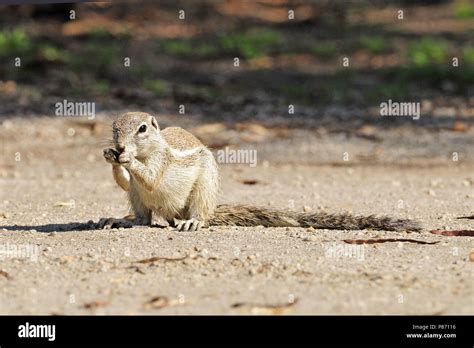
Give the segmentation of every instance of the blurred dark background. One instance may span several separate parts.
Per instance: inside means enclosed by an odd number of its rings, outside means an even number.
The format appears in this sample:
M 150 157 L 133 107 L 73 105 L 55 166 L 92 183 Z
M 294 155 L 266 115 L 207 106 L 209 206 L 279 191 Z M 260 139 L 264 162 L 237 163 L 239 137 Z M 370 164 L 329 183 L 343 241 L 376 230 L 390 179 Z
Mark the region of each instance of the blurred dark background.
M 270 123 L 290 123 L 294 126 L 319 126 L 356 128 L 369 118 L 376 124 L 385 122 L 392 127 L 407 121 L 402 118 L 388 121 L 377 115 L 380 103 L 389 99 L 422 102 L 422 119 L 417 123 L 433 127 L 471 127 L 474 116 L 474 2 L 466 0 L 444 1 L 329 1 L 267 0 L 254 1 L 232 0 L 203 0 L 199 1 L 167 0 L 106 3 L 0 6 L 0 115 L 52 115 L 57 100 L 96 101 L 97 110 L 136 109 L 147 111 L 177 114 L 180 103 L 186 106 L 186 113 L 211 120 L 238 121 L 249 119 Z M 295 105 L 295 115 L 288 115 L 288 104 Z M 452 57 L 459 58 L 459 67 L 452 67 Z M 15 57 L 21 57 L 21 67 L 14 67 Z M 349 57 L 349 67 L 342 67 L 343 57 Z M 294 10 L 295 19 L 288 20 L 288 10 Z M 240 67 L 234 67 L 234 57 L 240 57 Z M 179 10 L 185 10 L 185 20 L 179 18 Z M 130 67 L 123 66 L 126 57 L 130 58 Z M 75 19 L 70 19 L 70 10 L 75 10 Z M 403 10 L 403 20 L 399 19 L 399 10 Z

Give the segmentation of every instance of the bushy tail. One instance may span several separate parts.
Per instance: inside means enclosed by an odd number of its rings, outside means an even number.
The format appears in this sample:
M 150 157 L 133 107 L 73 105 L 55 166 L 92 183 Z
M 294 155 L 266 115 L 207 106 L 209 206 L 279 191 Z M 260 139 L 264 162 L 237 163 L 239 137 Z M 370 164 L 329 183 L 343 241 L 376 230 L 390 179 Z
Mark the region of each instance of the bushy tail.
M 311 227 L 319 229 L 360 230 L 365 229 L 369 229 L 393 231 L 420 231 L 422 226 L 416 221 L 405 219 L 397 219 L 384 216 L 378 217 L 373 215 L 367 216 L 356 216 L 345 213 L 339 214 L 333 214 L 321 212 L 315 212 L 303 213 L 243 205 L 219 205 L 210 221 L 209 225 L 248 226 L 283 227 Z

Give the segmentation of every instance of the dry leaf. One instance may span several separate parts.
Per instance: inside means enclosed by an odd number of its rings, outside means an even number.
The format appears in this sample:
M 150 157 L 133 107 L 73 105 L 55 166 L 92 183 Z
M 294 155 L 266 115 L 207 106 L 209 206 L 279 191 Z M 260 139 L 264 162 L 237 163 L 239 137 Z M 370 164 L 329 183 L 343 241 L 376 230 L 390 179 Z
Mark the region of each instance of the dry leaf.
M 467 123 L 460 121 L 455 121 L 453 125 L 451 130 L 457 132 L 464 132 L 468 131 L 470 127 L 469 126 Z
M 474 215 L 472 215 L 470 216 L 459 217 L 456 219 L 474 219 Z
M 429 232 L 437 235 L 450 236 L 474 236 L 474 230 L 433 230 Z
M 260 181 L 255 179 L 249 179 L 247 180 L 242 180 L 241 182 L 246 185 L 255 185 L 259 183 L 260 183 Z
M 183 303 L 176 299 L 169 299 L 168 297 L 162 296 L 156 296 L 151 299 L 144 304 L 144 307 L 150 309 L 150 308 L 159 309 L 166 307 L 174 306 L 183 304 Z
M 8 80 L 4 82 L 2 81 L 0 81 L 0 93 L 8 94 L 12 94 L 16 92 L 17 88 L 17 86 L 15 82 L 11 80 Z
M 175 261 L 181 261 L 186 259 L 190 256 L 187 255 L 186 256 L 177 258 L 158 257 L 154 257 L 137 261 L 135 262 L 138 263 L 152 263 L 158 261 L 170 262 Z
M 94 302 L 85 303 L 83 307 L 87 309 L 91 309 L 100 307 L 104 307 L 108 305 L 109 303 L 109 301 L 92 301 Z
M 277 315 L 284 314 L 288 313 L 297 302 L 299 300 L 295 299 L 293 302 L 279 305 L 251 304 L 253 303 L 236 303 L 231 306 L 233 308 L 259 315 Z
M 9 275 L 9 273 L 8 272 L 1 270 L 0 271 L 0 276 L 2 276 L 9 280 L 13 278 Z
M 126 268 L 131 269 L 138 273 L 142 274 L 146 274 L 140 267 L 134 266 L 130 266 Z
M 439 241 L 431 242 L 416 240 L 412 239 L 398 238 L 377 238 L 373 239 L 349 239 L 343 240 L 345 243 L 350 244 L 372 244 L 390 242 L 407 242 L 419 244 L 434 244 L 439 243 Z
M 469 260 L 473 262 L 474 262 L 474 251 L 471 251 L 469 254 Z

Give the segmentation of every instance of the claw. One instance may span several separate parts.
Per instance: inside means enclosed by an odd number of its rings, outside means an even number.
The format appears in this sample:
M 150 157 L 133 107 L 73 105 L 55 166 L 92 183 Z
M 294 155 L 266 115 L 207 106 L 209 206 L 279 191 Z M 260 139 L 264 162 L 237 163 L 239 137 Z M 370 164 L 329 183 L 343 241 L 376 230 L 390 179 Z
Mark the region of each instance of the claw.
M 173 220 L 175 228 L 179 231 L 192 232 L 199 230 L 199 229 L 202 225 L 201 221 L 198 220 L 194 218 L 186 220 L 182 220 L 174 218 L 176 219 Z

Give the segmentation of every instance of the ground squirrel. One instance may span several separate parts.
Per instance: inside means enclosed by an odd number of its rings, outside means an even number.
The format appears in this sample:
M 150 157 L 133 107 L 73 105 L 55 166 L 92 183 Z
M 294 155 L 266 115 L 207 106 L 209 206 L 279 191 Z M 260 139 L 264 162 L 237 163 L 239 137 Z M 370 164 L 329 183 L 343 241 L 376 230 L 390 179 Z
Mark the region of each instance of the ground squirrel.
M 309 227 L 327 229 L 369 229 L 403 231 L 417 231 L 421 229 L 417 222 L 410 220 L 371 216 L 355 216 L 348 214 L 308 213 L 279 210 L 243 205 L 216 205 L 219 184 L 218 167 L 212 152 L 190 133 L 180 127 L 171 127 L 161 130 L 155 117 L 143 112 L 129 112 L 119 117 L 113 124 L 113 143 L 115 147 L 104 150 L 104 156 L 108 162 L 112 164 L 114 178 L 120 187 L 127 191 L 134 218 L 114 219 L 100 219 L 99 228 L 129 227 L 136 225 L 151 225 L 152 213 L 166 220 L 171 225 L 182 231 L 193 231 L 208 225 L 256 226 L 261 225 L 268 227 Z

